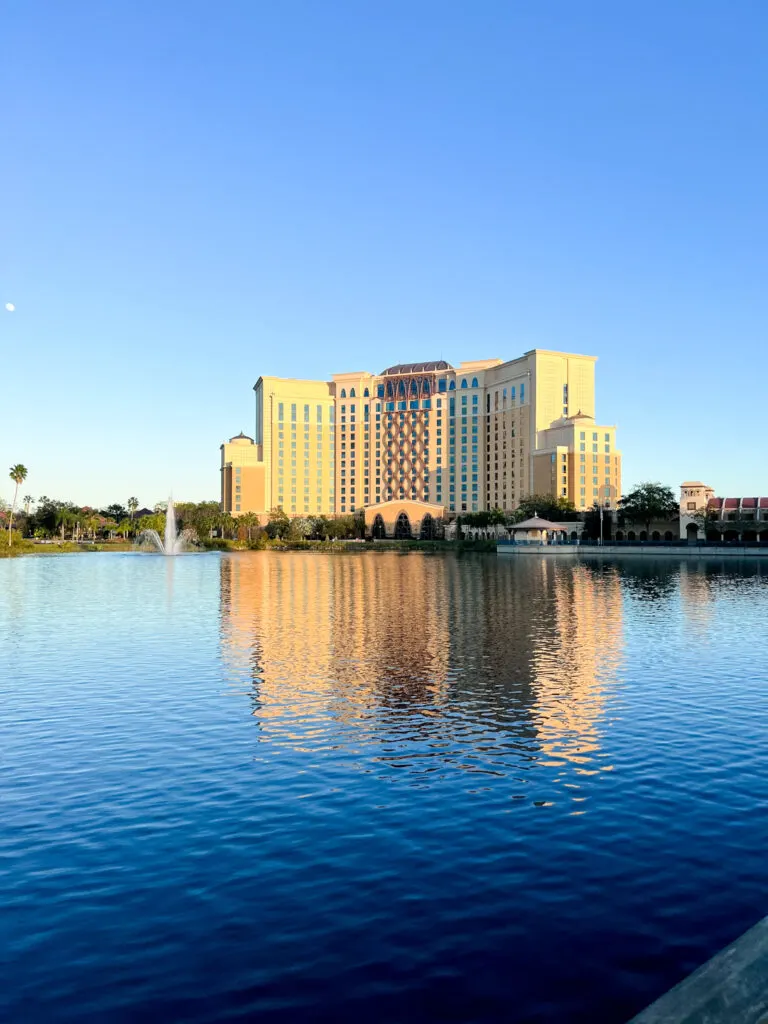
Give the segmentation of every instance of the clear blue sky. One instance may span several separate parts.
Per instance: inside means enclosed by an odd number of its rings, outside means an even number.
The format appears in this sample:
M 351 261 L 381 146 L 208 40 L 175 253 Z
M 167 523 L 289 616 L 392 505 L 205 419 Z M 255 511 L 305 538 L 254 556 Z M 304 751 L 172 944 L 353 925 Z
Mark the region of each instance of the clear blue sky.
M 189 500 L 219 497 L 218 446 L 228 435 L 253 430 L 253 385 L 260 374 L 325 378 L 334 372 L 426 358 L 513 357 L 534 346 L 597 354 L 598 419 L 619 425 L 627 486 L 643 479 L 703 478 L 721 493 L 767 493 L 765 408 L 768 379 L 768 6 L 765 1 L 607 2 L 292 2 L 165 0 L 10 0 L 4 8 L 0 47 L 2 106 L 0 304 L 13 301 L 15 313 L 0 312 L 0 467 L 22 460 L 30 469 L 26 490 L 95 505 L 136 495 L 150 505 L 169 492 Z M 2 469 L 0 496 L 10 498 L 11 485 Z

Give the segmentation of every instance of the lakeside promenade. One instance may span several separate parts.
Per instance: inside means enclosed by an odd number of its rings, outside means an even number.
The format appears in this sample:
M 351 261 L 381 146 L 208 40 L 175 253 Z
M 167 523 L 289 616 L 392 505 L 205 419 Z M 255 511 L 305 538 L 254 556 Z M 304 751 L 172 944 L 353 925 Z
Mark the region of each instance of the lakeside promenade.
M 753 558 L 768 560 L 768 546 L 728 544 L 694 545 L 685 542 L 650 544 L 635 543 L 629 544 L 594 544 L 559 543 L 550 544 L 513 542 L 499 539 L 496 546 L 497 554 L 514 556 L 533 555 L 570 558 L 614 557 L 619 556 L 654 558 L 732 559 Z
M 629 1024 L 764 1024 L 768 1019 L 768 917 L 766 917 L 630 1021 Z

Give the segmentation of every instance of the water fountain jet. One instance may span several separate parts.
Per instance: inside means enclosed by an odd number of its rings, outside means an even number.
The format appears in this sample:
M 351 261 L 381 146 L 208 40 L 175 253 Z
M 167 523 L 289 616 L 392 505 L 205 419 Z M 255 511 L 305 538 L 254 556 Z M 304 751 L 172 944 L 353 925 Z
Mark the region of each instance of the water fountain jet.
M 166 513 L 166 518 L 164 534 L 164 540 L 160 536 L 157 530 L 151 529 L 144 530 L 140 535 L 138 541 L 140 545 L 151 545 L 160 553 L 167 556 L 174 556 L 182 552 L 185 548 L 183 535 L 177 531 L 175 512 L 173 500 L 169 497 Z

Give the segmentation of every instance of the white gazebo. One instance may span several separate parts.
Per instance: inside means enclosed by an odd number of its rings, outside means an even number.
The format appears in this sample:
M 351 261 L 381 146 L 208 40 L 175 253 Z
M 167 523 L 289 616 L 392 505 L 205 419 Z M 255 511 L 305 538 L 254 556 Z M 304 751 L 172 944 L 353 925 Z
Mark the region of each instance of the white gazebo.
M 567 528 L 538 517 L 534 517 L 508 527 L 510 533 L 515 543 L 544 544 L 561 543 L 567 538 Z

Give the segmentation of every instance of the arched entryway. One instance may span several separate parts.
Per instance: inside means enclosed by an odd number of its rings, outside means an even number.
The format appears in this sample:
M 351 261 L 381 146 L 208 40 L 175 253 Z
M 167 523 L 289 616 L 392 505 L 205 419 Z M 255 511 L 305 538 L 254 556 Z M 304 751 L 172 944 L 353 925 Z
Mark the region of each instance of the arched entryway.
M 621 529 L 616 532 L 616 540 L 620 542 L 624 540 L 624 533 Z
M 435 538 L 436 534 L 436 527 L 435 522 L 431 514 L 426 513 L 422 519 L 420 533 L 420 538 L 424 540 L 431 540 Z
M 412 533 L 410 520 L 408 516 L 405 512 L 401 512 L 397 518 L 395 526 L 395 539 L 412 539 Z
M 653 531 L 651 540 L 658 543 L 661 539 L 661 536 L 659 531 Z
M 648 538 L 647 531 L 644 530 L 640 532 L 639 539 L 642 542 L 646 542 Z
M 671 542 L 675 540 L 673 532 L 671 531 L 666 531 L 664 536 L 664 540 L 667 542 Z
M 635 531 L 629 531 L 627 535 L 627 539 L 632 542 L 636 541 L 636 536 Z
M 380 514 L 377 514 L 372 525 L 372 535 L 373 539 L 384 539 L 386 536 L 385 526 L 383 518 Z
M 698 526 L 693 523 L 689 523 L 686 527 L 686 538 L 688 543 L 692 544 L 698 542 Z

